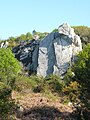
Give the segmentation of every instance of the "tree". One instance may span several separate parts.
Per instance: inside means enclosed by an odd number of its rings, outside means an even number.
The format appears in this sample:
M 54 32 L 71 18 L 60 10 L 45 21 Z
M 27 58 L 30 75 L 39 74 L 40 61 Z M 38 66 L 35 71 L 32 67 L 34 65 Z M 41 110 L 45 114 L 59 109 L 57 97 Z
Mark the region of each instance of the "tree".
M 8 40 L 11 41 L 15 41 L 16 38 L 11 36 L 11 38 L 10 36 Z
M 25 34 L 21 34 L 19 38 L 21 40 L 27 40 L 26 35 Z
M 90 28 L 86 26 L 76 26 L 72 27 L 74 28 L 75 33 L 79 35 L 82 41 L 83 45 L 89 43 L 90 43 Z
M 26 36 L 27 40 L 29 40 L 33 39 L 33 35 L 29 32 L 25 34 L 27 35 Z
M 10 49 L 6 49 L 2 48 L 1 50 L 0 48 L 0 81 L 2 81 L 7 84 L 9 84 L 15 76 L 19 73 L 21 68 L 17 60 L 14 56 Z

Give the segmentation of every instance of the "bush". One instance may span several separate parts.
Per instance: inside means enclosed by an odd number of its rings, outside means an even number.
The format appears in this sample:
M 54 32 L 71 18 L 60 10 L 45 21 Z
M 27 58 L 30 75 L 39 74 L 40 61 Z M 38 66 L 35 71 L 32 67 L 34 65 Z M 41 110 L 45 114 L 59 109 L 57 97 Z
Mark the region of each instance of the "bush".
M 63 79 L 62 81 L 60 77 L 60 76 L 55 75 L 51 75 L 49 76 L 44 78 L 40 77 L 42 78 L 39 78 L 39 80 L 37 84 L 36 88 L 33 89 L 36 91 L 43 92 L 47 92 L 47 91 L 51 93 L 56 93 L 60 95 L 61 91 L 62 93 L 62 89 L 64 85 Z
M 33 91 L 35 92 L 36 91 L 35 89 L 40 85 L 41 85 L 43 79 L 37 76 L 34 76 L 34 75 L 29 77 L 28 76 L 24 76 L 24 75 L 19 75 L 16 77 L 15 83 L 14 83 L 14 89 L 17 90 L 18 92 L 21 92 L 24 93 L 24 92 L 29 92 L 30 91 L 30 92 L 33 92 Z M 38 90 L 37 90 L 38 91 Z
M 55 75 L 51 75 L 45 78 L 45 82 L 48 87 L 48 88 L 51 92 L 55 92 L 59 94 L 61 93 L 64 86 L 64 84 L 63 80 L 61 80 L 60 76 Z
M 30 89 L 36 84 L 33 80 L 29 79 L 31 78 L 23 75 L 18 75 L 16 78 L 14 85 L 14 89 L 18 91 L 19 92 L 25 91 L 26 89 Z
M 23 92 L 29 90 L 29 91 L 37 93 L 40 92 L 44 93 L 48 91 L 49 92 L 53 94 L 54 93 L 56 93 L 60 95 L 60 93 L 61 93 L 64 86 L 64 81 L 62 80 L 61 79 L 59 76 L 53 75 L 51 75 L 45 78 L 36 76 L 25 77 L 27 76 L 18 76 L 15 81 L 14 88 L 15 89 L 20 92 L 25 93 Z
M 85 90 L 86 88 L 89 94 L 90 92 L 90 44 L 88 45 L 84 48 L 82 52 L 79 53 L 78 58 L 74 66 L 73 65 L 73 70 L 75 74 L 75 79 L 78 80 L 78 81 L 82 86 Z
M 72 82 L 67 86 L 64 88 L 63 87 L 63 92 L 66 96 L 67 94 L 67 98 L 72 102 L 74 103 L 81 102 L 79 100 L 81 91 L 81 87 L 80 84 L 75 81 L 73 82 Z
M 14 56 L 10 49 L 6 49 L 2 48 L 1 50 L 0 48 L 0 80 L 9 85 L 12 81 L 12 77 L 13 78 L 19 73 L 21 68 L 18 62 Z
M 65 84 L 66 85 L 70 84 L 70 83 L 72 80 L 74 76 L 74 74 L 71 69 L 68 69 L 68 70 L 63 79 Z
M 18 74 L 19 73 L 21 68 L 18 62 L 15 58 L 13 54 L 10 49 L 6 49 L 2 48 L 0 50 L 0 119 L 5 120 L 10 119 L 10 115 L 12 115 L 12 111 L 14 110 L 12 110 L 14 106 L 14 103 L 11 97 L 12 88 L 13 88 L 15 80 L 15 78 Z
M 11 88 L 6 85 L 2 82 L 0 82 L 0 99 L 5 99 L 9 97 L 10 97 L 11 92 Z
M 12 110 L 11 110 L 13 107 L 14 103 L 11 98 L 11 88 L 6 85 L 2 82 L 0 82 L 0 119 L 5 120 L 9 119 L 10 115 Z

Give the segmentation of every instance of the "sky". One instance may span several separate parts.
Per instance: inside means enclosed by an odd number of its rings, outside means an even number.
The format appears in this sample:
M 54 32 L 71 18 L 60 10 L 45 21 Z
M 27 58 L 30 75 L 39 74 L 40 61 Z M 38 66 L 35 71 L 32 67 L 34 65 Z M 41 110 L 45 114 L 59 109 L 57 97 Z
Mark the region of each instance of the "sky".
M 26 34 L 27 32 L 31 32 L 31 34 L 33 30 L 36 30 L 38 32 L 50 32 L 54 29 L 61 25 L 62 23 L 66 23 L 66 22 L 72 26 L 77 26 L 82 25 L 90 27 L 90 0 L 0 0 L 0 39 L 7 39 L 12 36 L 15 37 L 19 36 L 22 34 Z

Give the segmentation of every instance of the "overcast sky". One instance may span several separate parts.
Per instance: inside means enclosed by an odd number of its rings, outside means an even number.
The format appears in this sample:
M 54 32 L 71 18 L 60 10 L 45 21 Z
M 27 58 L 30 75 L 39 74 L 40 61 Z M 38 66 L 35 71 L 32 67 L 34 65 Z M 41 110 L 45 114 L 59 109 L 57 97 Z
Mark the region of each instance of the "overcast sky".
M 90 27 L 90 0 L 0 0 L 0 39 L 6 39 L 9 37 L 13 36 L 15 37 L 20 35 L 24 33 L 31 32 L 34 30 L 41 32 L 49 32 L 56 28 L 63 23 L 67 22 L 68 23 L 72 26 L 84 25 Z

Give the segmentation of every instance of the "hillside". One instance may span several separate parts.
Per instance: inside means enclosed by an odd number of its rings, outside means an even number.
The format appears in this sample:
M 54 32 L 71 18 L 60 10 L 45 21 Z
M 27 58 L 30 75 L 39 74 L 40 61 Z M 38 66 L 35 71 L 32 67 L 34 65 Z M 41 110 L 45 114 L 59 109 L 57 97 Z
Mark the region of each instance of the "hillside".
M 25 120 L 58 120 L 60 119 L 65 120 L 69 119 L 68 120 L 72 118 L 74 119 L 75 116 L 73 116 L 73 112 L 72 114 L 74 108 L 73 108 L 71 104 L 71 106 L 62 104 L 61 102 L 60 104 L 60 99 L 56 99 L 54 100 L 50 99 L 44 95 L 40 93 L 31 93 L 25 94 L 23 95 L 14 91 L 12 93 L 12 98 L 16 100 L 18 103 L 20 108 L 16 111 L 16 119 Z
M 22 35 L 18 37 L 14 38 L 15 37 L 10 37 L 7 41 L 9 44 L 7 48 L 5 45 L 5 48 L 0 48 L 0 120 L 89 120 L 90 118 L 90 42 L 89 44 L 90 38 L 90 28 L 85 26 L 77 26 L 73 28 L 75 28 L 75 32 L 79 35 L 81 40 L 83 44 L 83 49 L 79 54 L 75 54 L 76 59 L 77 58 L 75 62 L 73 60 L 72 64 L 73 65 L 69 64 L 70 66 L 67 70 L 63 76 L 61 76 L 59 67 L 57 67 L 56 72 L 60 74 L 47 74 L 47 76 L 46 77 L 46 73 L 51 73 L 54 69 L 51 69 L 54 64 L 55 61 L 59 64 L 60 61 L 59 56 L 63 54 L 56 54 L 55 52 L 60 50 L 64 51 L 64 55 L 64 56 L 71 55 L 69 50 L 67 55 L 65 51 L 71 47 L 71 41 L 74 40 L 74 39 L 65 36 L 61 36 L 61 38 L 64 38 L 62 42 L 61 41 L 59 34 L 56 33 L 57 29 L 54 30 L 54 35 L 52 31 L 52 33 L 48 34 L 52 36 L 55 35 L 52 43 L 47 53 L 46 49 L 43 49 L 43 51 L 38 51 L 43 53 L 39 57 L 39 59 L 47 60 L 46 63 L 50 60 L 48 66 L 51 65 L 48 69 L 44 67 L 46 67 L 44 61 L 43 66 L 43 68 L 39 62 L 39 66 L 41 74 L 45 69 L 45 76 L 37 76 L 35 73 L 31 74 L 27 74 L 27 70 L 23 69 L 23 65 L 20 61 L 15 58 L 15 54 L 12 53 L 12 48 L 15 47 L 19 46 L 22 41 L 24 41 L 25 45 L 22 50 L 20 47 L 21 51 L 17 51 L 16 55 L 20 52 L 21 55 L 25 52 L 24 49 L 27 44 L 25 44 L 32 41 L 28 39 L 33 39 L 33 35 L 30 33 L 25 34 L 27 35 Z M 56 56 L 52 54 L 52 52 L 48 54 L 50 51 L 53 45 L 56 45 L 54 53 L 58 56 L 53 58 L 56 58 L 52 64 L 52 59 L 51 55 Z M 47 32 L 43 33 L 37 32 L 34 31 L 35 36 L 39 35 L 40 36 L 40 40 L 46 36 L 48 36 Z M 47 47 L 48 42 L 44 46 L 43 41 L 43 40 L 46 42 L 44 38 L 40 44 L 40 47 Z M 76 42 L 73 48 L 78 48 Z M 68 57 L 63 58 L 65 62 L 68 58 Z M 63 49 L 56 49 L 59 47 Z M 67 45 L 68 41 L 70 46 Z M 71 57 L 69 56 L 70 57 L 69 62 L 71 59 Z M 64 71 L 67 68 L 65 67 Z M 65 43 L 64 45 L 63 47 L 63 43 Z M 50 37 L 45 37 L 48 38 Z

